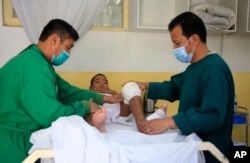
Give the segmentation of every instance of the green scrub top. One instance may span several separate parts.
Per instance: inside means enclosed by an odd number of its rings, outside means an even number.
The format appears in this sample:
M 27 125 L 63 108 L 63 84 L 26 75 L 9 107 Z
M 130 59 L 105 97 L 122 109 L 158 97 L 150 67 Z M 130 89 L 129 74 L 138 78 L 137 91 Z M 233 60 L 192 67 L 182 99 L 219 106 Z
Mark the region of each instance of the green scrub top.
M 153 99 L 165 99 L 172 102 L 178 100 L 179 100 L 179 104 L 178 113 L 173 118 L 176 124 L 183 134 L 187 135 L 195 132 L 203 141 L 210 141 L 229 158 L 230 149 L 232 145 L 231 135 L 232 131 L 232 120 L 234 105 L 234 96 L 235 94 L 233 77 L 229 68 L 222 58 L 217 54 L 210 54 L 196 63 L 190 64 L 184 72 L 171 77 L 171 80 L 160 83 L 153 82 L 149 84 L 148 98 Z M 209 162 L 217 162 L 210 154 L 205 153 L 206 161 Z
M 98 104 L 103 104 L 103 95 L 87 90 L 78 88 L 71 85 L 57 75 L 54 69 L 46 59 L 41 50 L 35 45 L 31 45 L 4 65 L 0 70 L 0 161 L 4 163 L 13 163 L 22 162 L 26 157 L 31 146 L 29 139 L 32 132 L 49 127 L 51 123 L 60 117 L 73 115 L 86 116 L 90 111 L 90 107 L 87 101 L 91 99 Z

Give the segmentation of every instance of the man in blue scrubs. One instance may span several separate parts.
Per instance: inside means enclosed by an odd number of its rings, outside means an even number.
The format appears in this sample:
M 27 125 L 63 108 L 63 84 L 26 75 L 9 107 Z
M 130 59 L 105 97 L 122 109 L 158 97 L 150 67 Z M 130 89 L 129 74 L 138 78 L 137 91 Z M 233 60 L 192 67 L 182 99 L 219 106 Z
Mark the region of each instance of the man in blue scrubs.
M 190 64 L 185 71 L 176 75 L 172 76 L 170 81 L 144 83 L 146 82 L 137 82 L 140 88 L 144 90 L 148 90 L 148 99 L 164 99 L 172 102 L 178 100 L 179 100 L 179 104 L 178 113 L 172 117 L 169 117 L 165 119 L 155 119 L 145 123 L 138 129 L 142 132 L 148 134 L 156 134 L 161 133 L 169 129 L 180 129 L 183 134 L 187 135 L 195 132 L 203 141 L 210 141 L 229 159 L 230 149 L 233 146 L 231 138 L 232 128 L 232 120 L 234 105 L 234 97 L 235 93 L 233 77 L 229 68 L 225 61 L 216 53 L 209 50 L 206 44 L 206 29 L 202 20 L 196 15 L 189 12 L 185 12 L 176 17 L 170 22 L 169 27 L 170 36 L 173 43 L 173 55 L 181 62 Z M 213 163 L 218 161 L 209 152 L 204 152 L 205 154 L 206 162 L 210 162 Z

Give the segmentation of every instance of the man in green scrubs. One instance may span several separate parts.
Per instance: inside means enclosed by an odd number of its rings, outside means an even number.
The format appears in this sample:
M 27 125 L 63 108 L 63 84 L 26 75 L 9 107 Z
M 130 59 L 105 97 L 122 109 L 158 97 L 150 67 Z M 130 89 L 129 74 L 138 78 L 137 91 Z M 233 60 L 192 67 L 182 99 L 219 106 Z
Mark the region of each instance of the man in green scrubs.
M 111 96 L 104 96 L 88 90 L 78 88 L 71 85 L 61 78 L 55 71 L 52 65 L 56 65 L 57 66 L 63 64 L 69 57 L 71 49 L 79 37 L 78 34 L 73 27 L 63 20 L 55 19 L 49 22 L 44 28 L 41 34 L 37 45 L 31 45 L 25 49 L 19 54 L 6 63 L 0 70 L 0 162 L 7 163 L 16 163 L 21 162 L 25 159 L 32 144 L 29 141 L 30 136 L 33 132 L 50 126 L 53 121 L 63 116 L 78 115 L 83 117 L 92 115 L 90 114 L 99 109 L 97 104 L 110 103 L 116 103 L 122 101 L 121 95 Z
M 179 100 L 179 104 L 178 113 L 172 117 L 169 117 L 165 119 L 155 119 L 145 123 L 138 129 L 142 132 L 148 134 L 156 134 L 161 133 L 169 129 L 180 129 L 183 134 L 187 135 L 195 132 L 203 141 L 210 141 L 229 159 L 230 149 L 233 146 L 231 138 L 232 128 L 232 120 L 234 104 L 234 96 L 235 94 L 233 78 L 230 69 L 223 59 L 216 53 L 209 50 L 206 44 L 206 30 L 203 22 L 199 17 L 189 12 L 186 12 L 181 14 L 172 20 L 169 25 L 170 36 L 173 43 L 173 53 L 178 60 L 185 63 L 191 63 L 184 72 L 171 77 L 171 81 L 144 83 L 146 82 L 137 82 L 140 88 L 144 90 L 148 90 L 148 98 L 153 99 L 164 99 L 171 102 Z M 206 162 L 219 162 L 210 153 L 206 152 L 205 153 Z

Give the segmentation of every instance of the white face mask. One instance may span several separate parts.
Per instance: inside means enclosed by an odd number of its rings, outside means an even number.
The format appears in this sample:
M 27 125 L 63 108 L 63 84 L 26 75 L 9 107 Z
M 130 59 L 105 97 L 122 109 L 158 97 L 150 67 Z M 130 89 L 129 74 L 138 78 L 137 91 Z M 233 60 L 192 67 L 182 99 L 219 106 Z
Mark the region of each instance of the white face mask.
M 173 49 L 173 53 L 178 60 L 184 63 L 190 63 L 192 59 L 193 55 L 193 50 L 194 52 L 195 46 L 193 49 L 191 53 L 189 55 L 186 51 L 185 48 L 188 43 L 189 42 L 191 37 L 190 37 L 188 41 L 185 45 L 178 48 Z

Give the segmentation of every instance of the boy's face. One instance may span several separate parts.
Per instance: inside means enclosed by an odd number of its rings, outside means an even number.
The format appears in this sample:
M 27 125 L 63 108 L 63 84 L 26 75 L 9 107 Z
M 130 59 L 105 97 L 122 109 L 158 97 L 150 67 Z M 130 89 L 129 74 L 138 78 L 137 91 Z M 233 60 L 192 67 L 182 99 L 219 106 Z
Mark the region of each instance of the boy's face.
M 92 85 L 90 86 L 90 90 L 96 91 L 100 92 L 98 91 L 108 90 L 109 88 L 108 84 L 108 80 L 106 79 L 107 78 L 101 75 L 97 75 L 94 79 Z

